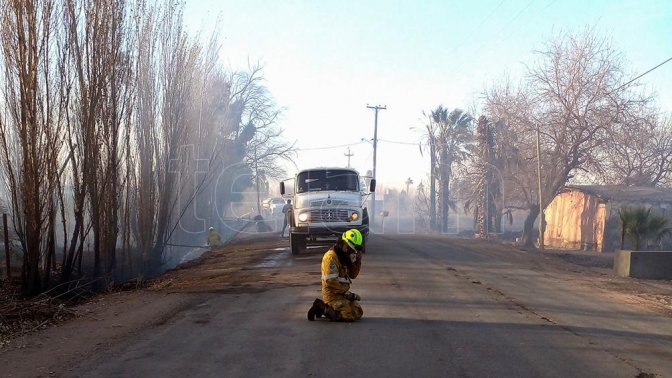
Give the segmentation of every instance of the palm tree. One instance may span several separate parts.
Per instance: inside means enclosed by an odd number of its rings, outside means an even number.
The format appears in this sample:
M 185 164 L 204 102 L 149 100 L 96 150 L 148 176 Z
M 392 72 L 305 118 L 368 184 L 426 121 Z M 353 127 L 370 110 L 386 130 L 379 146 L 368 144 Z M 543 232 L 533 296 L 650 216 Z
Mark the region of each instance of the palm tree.
M 436 230 L 436 217 L 436 167 L 437 155 L 436 157 L 437 136 L 436 125 L 430 121 L 425 127 L 426 131 L 425 138 L 427 139 L 423 142 L 420 142 L 420 152 L 422 156 L 425 148 L 429 149 L 430 159 L 430 177 L 429 184 L 430 182 L 429 195 L 429 226 L 430 230 Z M 427 116 L 424 112 L 423 115 Z
M 490 213 L 489 211 L 492 203 L 488 190 L 490 168 L 488 165 L 491 155 L 490 150 L 492 150 L 490 142 L 493 138 L 488 138 L 489 134 L 488 119 L 484 116 L 480 116 L 477 123 L 476 138 L 477 143 L 476 148 L 476 161 L 477 177 L 476 189 L 466 201 L 464 206 L 465 212 L 469 212 L 473 206 L 474 220 L 476 228 L 475 236 L 478 238 L 485 238 L 492 231 Z
M 656 243 L 660 242 L 665 236 L 672 235 L 672 228 L 668 227 L 669 220 L 665 217 L 660 215 L 651 214 L 651 208 L 646 208 L 642 206 L 636 207 L 623 207 L 618 210 L 621 223 L 621 249 L 623 249 L 626 235 L 634 246 L 634 250 L 640 250 L 641 245 L 650 241 Z
M 473 213 L 474 225 L 476 231 L 475 236 L 481 238 L 492 232 L 497 233 L 501 232 L 502 220 L 505 215 L 510 223 L 513 220 L 511 210 L 504 210 L 503 185 L 503 178 L 502 173 L 505 169 L 508 152 L 500 139 L 500 130 L 505 126 L 502 120 L 493 123 L 485 116 L 479 116 L 475 134 L 476 144 L 471 146 L 474 157 L 472 166 L 474 170 L 470 177 L 470 186 L 474 190 L 464 199 L 464 213 Z
M 438 164 L 441 198 L 441 210 L 442 232 L 447 232 L 448 226 L 448 211 L 450 207 L 449 185 L 452 174 L 452 165 L 455 163 L 460 163 L 471 156 L 468 146 L 472 143 L 473 135 L 471 128 L 473 120 L 472 116 L 460 109 L 455 109 L 449 113 L 447 109 L 440 106 L 430 113 L 430 124 L 435 124 L 437 148 L 439 155 Z

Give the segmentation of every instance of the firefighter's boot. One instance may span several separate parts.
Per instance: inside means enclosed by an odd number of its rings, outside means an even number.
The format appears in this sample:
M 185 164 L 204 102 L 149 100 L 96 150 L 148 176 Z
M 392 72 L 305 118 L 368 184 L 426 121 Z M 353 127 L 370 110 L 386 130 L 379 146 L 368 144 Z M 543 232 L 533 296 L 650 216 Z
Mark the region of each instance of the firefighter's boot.
M 332 321 L 341 321 L 342 317 L 340 312 L 335 310 L 331 307 L 330 306 L 325 304 L 326 309 L 324 311 L 324 316 Z
M 321 299 L 317 298 L 316 298 L 312 306 L 309 310 L 307 316 L 309 321 L 313 321 L 316 317 L 320 319 L 323 315 L 327 306 Z

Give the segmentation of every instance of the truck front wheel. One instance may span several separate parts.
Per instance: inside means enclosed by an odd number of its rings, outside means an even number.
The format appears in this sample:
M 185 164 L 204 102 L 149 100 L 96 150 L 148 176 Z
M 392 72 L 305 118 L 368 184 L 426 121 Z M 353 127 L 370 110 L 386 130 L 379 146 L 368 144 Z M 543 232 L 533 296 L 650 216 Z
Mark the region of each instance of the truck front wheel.
M 368 239 L 368 232 L 364 233 L 362 235 L 363 238 L 361 248 L 362 253 L 366 253 L 366 247 Z
M 302 236 L 290 233 L 289 235 L 291 251 L 293 255 L 298 255 L 301 251 L 303 249 L 306 247 L 306 243 L 305 236 Z

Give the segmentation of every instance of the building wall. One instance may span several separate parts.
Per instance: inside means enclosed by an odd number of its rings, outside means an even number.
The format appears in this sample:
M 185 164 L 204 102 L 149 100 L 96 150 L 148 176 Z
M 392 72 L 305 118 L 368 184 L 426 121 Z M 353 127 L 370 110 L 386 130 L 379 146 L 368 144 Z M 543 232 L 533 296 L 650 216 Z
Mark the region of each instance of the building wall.
M 607 211 L 608 205 L 600 201 L 597 205 L 597 210 L 595 218 L 595 250 L 598 252 L 603 252 L 604 248 L 604 244 L 605 236 L 607 233 Z
M 599 197 L 576 190 L 572 190 L 557 195 L 545 210 L 546 229 L 544 235 L 544 244 L 550 248 L 582 250 L 592 250 L 598 252 L 611 252 L 620 248 L 620 220 L 617 211 L 624 206 L 638 206 L 651 207 L 653 213 L 670 217 L 670 209 L 672 209 L 672 203 L 656 203 L 648 201 L 635 201 L 631 202 L 615 201 L 606 202 Z M 658 249 L 672 246 L 672 240 L 668 239 L 664 240 L 662 246 L 647 246 L 643 249 Z M 632 248 L 627 238 L 624 248 Z
M 544 244 L 549 247 L 563 249 L 579 249 L 601 251 L 603 238 L 605 231 L 605 223 L 606 207 L 604 202 L 597 197 L 576 190 L 572 190 L 557 195 L 545 210 L 546 228 L 544 234 Z

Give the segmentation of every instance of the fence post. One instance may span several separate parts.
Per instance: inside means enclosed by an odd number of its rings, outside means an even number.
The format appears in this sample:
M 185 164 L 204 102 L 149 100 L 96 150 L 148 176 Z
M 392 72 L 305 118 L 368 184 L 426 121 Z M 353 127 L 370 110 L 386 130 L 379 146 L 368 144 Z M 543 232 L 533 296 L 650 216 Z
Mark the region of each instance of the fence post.
M 11 280 L 10 258 L 10 249 L 8 233 L 7 218 L 7 213 L 3 214 L 3 225 L 4 237 L 5 251 L 5 255 L 7 274 L 7 278 Z

